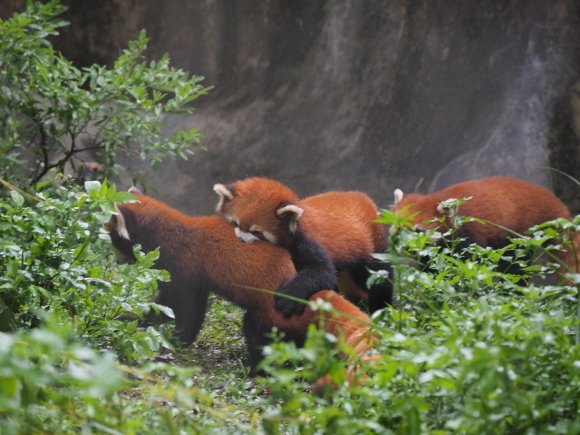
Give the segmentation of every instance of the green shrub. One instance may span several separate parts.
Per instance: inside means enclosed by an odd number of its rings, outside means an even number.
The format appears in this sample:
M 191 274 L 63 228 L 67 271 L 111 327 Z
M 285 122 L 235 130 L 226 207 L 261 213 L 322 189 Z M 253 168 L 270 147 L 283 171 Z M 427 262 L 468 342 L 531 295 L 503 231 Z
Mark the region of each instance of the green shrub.
M 126 385 L 122 373 L 116 366 L 116 359 L 112 353 L 100 354 L 80 344 L 71 329 L 57 326 L 47 314 L 44 319 L 49 319 L 48 327 L 15 334 L 0 334 L 0 428 L 1 433 L 49 433 L 54 431 L 62 433 L 69 431 L 71 425 L 78 427 L 105 424 L 114 414 L 114 406 L 111 402 L 114 392 Z
M 13 334 L 0 333 L 0 433 L 5 434 L 42 433 L 101 433 L 125 435 L 147 433 L 161 434 L 251 432 L 250 413 L 233 409 L 192 385 L 191 378 L 195 371 L 160 363 L 147 364 L 140 368 L 120 365 L 112 352 L 97 352 L 79 343 L 77 334 L 67 325 L 59 325 L 51 315 L 45 314 L 45 326 Z
M 209 90 L 198 83 L 203 79 L 170 67 L 167 54 L 158 61 L 144 62 L 142 54 L 148 41 L 144 32 L 124 50 L 111 69 L 97 65 L 79 69 L 55 50 L 46 38 L 58 33 L 58 28 L 69 24 L 57 18 L 66 8 L 56 0 L 45 3 L 29 2 L 25 11 L 5 21 L 0 21 L 0 152 L 0 178 L 11 179 L 13 183 L 24 183 L 34 185 L 43 179 L 52 179 L 56 173 L 65 173 L 68 164 L 72 173 L 81 176 L 84 162 L 99 162 L 103 178 L 116 173 L 123 168 L 116 163 L 121 156 L 126 163 L 132 157 L 138 158 L 154 167 L 166 157 L 186 157 L 194 146 L 200 147 L 200 135 L 196 130 L 176 131 L 162 121 L 166 117 L 190 113 L 193 109 L 188 103 Z M 146 182 L 143 169 L 129 168 L 135 181 Z
M 315 356 L 321 352 L 327 354 L 323 334 L 311 335 L 305 349 L 298 351 L 283 342 L 270 348 L 269 362 L 290 359 L 299 371 L 276 365 L 270 366 L 268 383 L 273 394 L 267 401 L 269 408 L 262 423 L 269 433 L 316 433 L 327 430 L 337 434 L 368 433 L 530 433 L 577 433 L 580 429 L 577 406 L 580 402 L 580 299 L 577 286 L 562 287 L 548 284 L 555 267 L 548 265 L 534 266 L 524 259 L 526 253 L 537 251 L 542 243 L 564 228 L 580 230 L 580 216 L 572 223 L 559 221 L 539 226 L 531 236 L 512 240 L 514 244 L 503 250 L 495 251 L 471 245 L 462 257 L 452 245 L 440 248 L 432 245 L 430 234 L 419 234 L 405 230 L 399 217 L 385 212 L 383 222 L 400 227 L 391 238 L 393 252 L 380 256 L 394 262 L 397 300 L 394 307 L 383 311 L 374 317 L 375 330 L 380 336 L 380 360 L 363 366 L 368 375 L 363 386 L 348 387 L 342 384 L 337 392 L 318 398 L 300 390 L 326 372 L 332 373 L 332 358 Z M 500 261 L 517 262 L 522 266 L 522 275 L 503 274 L 499 268 Z M 572 281 L 580 282 L 578 274 L 571 274 Z M 339 375 L 334 377 L 339 383 L 344 380 Z
M 125 192 L 116 192 L 115 186 L 87 181 L 88 193 L 82 193 L 76 188 L 59 187 L 52 198 L 40 193 L 36 201 L 29 200 L 16 191 L 11 191 L 10 199 L 0 202 L 0 228 L 3 234 L 0 253 L 0 331 L 14 331 L 36 327 L 42 322 L 41 311 L 49 312 L 63 321 L 70 322 L 84 340 L 100 348 L 113 348 L 120 357 L 131 360 L 151 356 L 153 351 L 169 344 L 153 327 L 147 333 L 137 330 L 137 320 L 130 322 L 119 320 L 128 310 L 138 316 L 151 307 L 147 301 L 157 292 L 157 279 L 168 280 L 168 274 L 151 268 L 159 252 L 145 254 L 137 253 L 138 263 L 131 267 L 119 267 L 114 264 L 114 256 L 110 253 L 109 238 L 102 227 L 109 219 L 114 209 L 114 203 L 134 200 L 133 196 Z
M 43 3 L 28 1 L 25 11 L 0 22 L 0 182 L 6 189 L 0 190 L 0 331 L 15 331 L 35 327 L 43 322 L 38 310 L 54 313 L 58 319 L 70 321 L 80 336 L 94 347 L 115 349 L 119 356 L 128 360 L 151 357 L 152 351 L 170 345 L 153 327 L 145 332 L 138 330 L 136 321 L 128 322 L 119 318 L 128 310 L 138 317 L 152 305 L 147 302 L 156 289 L 156 279 L 168 279 L 167 274 L 150 268 L 159 253 L 138 254 L 137 267 L 115 267 L 102 226 L 114 211 L 113 203 L 132 199 L 130 194 L 116 192 L 115 186 L 93 182 L 87 184 L 88 194 L 82 194 L 75 186 L 81 183 L 85 163 L 100 163 L 100 178 L 117 173 L 122 167 L 116 163 L 121 155 L 129 162 L 131 157 L 137 157 L 154 167 L 166 157 L 186 157 L 198 144 L 201 137 L 195 129 L 188 132 L 174 130 L 163 122 L 166 117 L 190 113 L 192 100 L 208 91 L 198 83 L 203 79 L 170 67 L 167 55 L 157 61 L 145 63 L 142 55 L 148 41 L 144 32 L 121 55 L 110 69 L 99 65 L 78 69 L 55 50 L 47 39 L 67 23 L 57 17 L 66 9 L 57 0 Z M 144 181 L 143 172 L 127 167 L 135 181 Z
M 85 159 L 104 163 L 103 176 L 118 171 L 116 155 L 133 153 L 156 164 L 165 157 L 183 157 L 201 137 L 194 131 L 162 135 L 164 116 L 190 112 L 189 101 L 208 90 L 199 86 L 199 78 L 169 68 L 167 58 L 146 65 L 140 58 L 146 43 L 144 34 L 126 50 L 110 70 L 99 66 L 77 70 L 45 41 L 65 23 L 55 17 L 64 9 L 55 0 L 42 4 L 29 2 L 26 11 L 0 23 L 0 181 L 7 189 L 0 191 L 0 427 L 1 433 L 297 433 L 369 434 L 518 433 L 579 434 L 580 372 L 580 274 L 570 274 L 571 286 L 554 285 L 554 264 L 530 264 L 528 257 L 541 254 L 549 260 L 553 249 L 543 243 L 556 235 L 580 230 L 580 219 L 543 224 L 505 249 L 494 250 L 471 246 L 459 256 L 453 246 L 433 247 L 431 234 L 415 234 L 404 229 L 404 219 L 384 212 L 383 222 L 400 229 L 391 236 L 391 252 L 377 256 L 394 264 L 395 305 L 374 315 L 373 324 L 379 339 L 377 362 L 361 364 L 360 385 L 348 386 L 344 381 L 343 344 L 312 326 L 303 349 L 278 340 L 266 349 L 265 378 L 247 379 L 239 328 L 242 312 L 214 295 L 202 337 L 190 350 L 171 349 L 171 326 L 142 328 L 136 320 L 151 309 L 171 311 L 148 302 L 157 290 L 157 280 L 171 279 L 165 272 L 152 269 L 159 252 L 136 253 L 136 265 L 117 266 L 102 226 L 115 210 L 113 204 L 134 199 L 106 182 L 88 182 L 82 191 L 75 175 Z M 312 382 L 328 373 L 337 383 L 337 389 L 318 398 L 311 393 Z M 56 173 L 65 171 L 70 164 L 74 177 L 61 180 Z M 518 274 L 503 272 L 505 264 L 517 265 Z M 13 184 L 27 187 L 32 193 L 23 192 Z M 378 273 L 370 279 L 386 279 Z

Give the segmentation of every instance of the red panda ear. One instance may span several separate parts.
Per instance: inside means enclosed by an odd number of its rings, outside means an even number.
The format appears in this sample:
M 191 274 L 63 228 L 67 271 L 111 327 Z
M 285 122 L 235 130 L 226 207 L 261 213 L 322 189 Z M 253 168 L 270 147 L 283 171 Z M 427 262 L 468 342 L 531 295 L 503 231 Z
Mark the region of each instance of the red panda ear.
M 137 187 L 133 186 L 128 189 L 128 193 L 140 195 L 144 195 L 142 193 Z
M 298 226 L 298 221 L 303 214 L 304 210 L 298 206 L 291 203 L 287 205 L 283 205 L 278 208 L 276 212 L 279 218 L 288 222 L 289 229 L 292 234 L 296 233 Z
M 402 200 L 404 195 L 402 191 L 402 190 L 397 188 L 394 192 L 394 206 L 395 206 Z
M 232 200 L 234 196 L 234 189 L 233 184 L 228 185 L 218 184 L 213 185 L 213 190 L 220 196 L 220 200 L 216 208 L 216 212 L 221 212 L 225 203 Z

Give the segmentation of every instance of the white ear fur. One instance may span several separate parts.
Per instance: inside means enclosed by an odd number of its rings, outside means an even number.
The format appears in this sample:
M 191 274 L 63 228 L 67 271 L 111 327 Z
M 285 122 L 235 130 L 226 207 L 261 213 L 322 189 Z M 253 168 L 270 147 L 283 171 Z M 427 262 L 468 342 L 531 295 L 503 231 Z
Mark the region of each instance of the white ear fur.
M 286 213 L 289 217 L 289 229 L 292 234 L 296 233 L 297 227 L 297 223 L 304 211 L 303 209 L 298 206 L 292 204 L 287 206 L 279 208 L 276 213 L 280 217 Z
M 233 200 L 233 195 L 232 193 L 225 185 L 221 184 L 214 184 L 213 189 L 220 197 L 225 198 L 229 200 Z
M 225 185 L 221 184 L 216 184 L 213 186 L 213 190 L 220 196 L 220 200 L 216 208 L 216 211 L 220 212 L 222 208 L 225 201 L 229 201 L 233 199 L 233 195 L 232 193 Z
M 121 211 L 117 205 L 115 205 L 116 211 L 117 209 L 117 214 L 115 215 L 116 219 L 116 223 L 115 228 L 116 231 L 119 236 L 128 240 L 130 240 L 130 238 L 125 222 L 124 217 Z
M 395 206 L 402 200 L 404 195 L 402 191 L 402 190 L 397 188 L 394 192 L 394 198 L 395 202 L 394 204 Z
M 134 186 L 133 186 L 128 189 L 128 193 L 142 195 L 141 191 L 137 188 Z

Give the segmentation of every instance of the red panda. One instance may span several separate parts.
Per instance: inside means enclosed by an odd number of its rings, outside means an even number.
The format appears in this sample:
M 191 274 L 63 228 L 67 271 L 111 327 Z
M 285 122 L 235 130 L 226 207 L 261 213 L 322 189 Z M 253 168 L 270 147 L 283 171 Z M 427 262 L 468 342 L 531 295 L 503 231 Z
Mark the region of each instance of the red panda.
M 254 177 L 238 181 L 228 185 L 216 184 L 213 189 L 220 197 L 217 212 L 231 222 L 239 239 L 247 243 L 264 240 L 289 250 L 298 274 L 293 279 L 283 284 L 276 292 L 307 299 L 317 291 L 326 288 L 336 288 L 337 274 L 347 270 L 355 285 L 349 287 L 359 294 L 352 295 L 367 300 L 371 313 L 392 303 L 392 285 L 386 280 L 361 293 L 360 288 L 366 289 L 369 269 L 390 271 L 390 266 L 372 259 L 371 254 L 384 252 L 386 248 L 386 234 L 382 224 L 375 222 L 378 217 L 377 207 L 368 196 L 360 192 L 328 192 L 300 200 L 288 187 L 272 179 Z M 275 307 L 286 316 L 301 312 L 304 305 L 278 295 Z
M 522 235 L 533 226 L 559 218 L 572 220 L 567 208 L 553 193 L 541 186 L 514 178 L 497 176 L 455 184 L 440 191 L 428 195 L 416 194 L 404 195 L 400 189 L 394 190 L 395 202 L 391 210 L 395 213 L 411 217 L 411 223 L 415 229 L 421 231 L 436 230 L 443 233 L 455 227 L 452 210 L 441 203 L 451 199 L 471 198 L 460 205 L 454 213 L 459 216 L 472 217 L 490 222 L 490 224 L 471 222 L 465 222 L 453 237 L 465 238 L 468 244 L 475 243 L 481 246 L 497 249 L 507 246 L 510 242 L 507 238 L 515 235 L 502 227 Z M 573 270 L 577 270 L 577 259 L 575 253 L 580 247 L 580 232 L 573 236 L 573 246 L 568 246 L 565 251 L 559 251 L 560 258 Z M 442 222 L 426 222 L 435 219 L 443 219 Z M 560 271 L 564 273 L 566 268 L 562 267 Z
M 139 202 L 118 205 L 118 211 L 105 226 L 109 233 L 113 247 L 119 256 L 134 260 L 133 246 L 139 243 L 145 253 L 160 247 L 160 255 L 155 267 L 167 270 L 171 276 L 170 282 L 159 282 L 159 291 L 153 302 L 170 307 L 173 311 L 182 342 L 189 344 L 195 340 L 204 320 L 209 292 L 214 292 L 244 309 L 243 329 L 249 354 L 249 365 L 254 370 L 262 358 L 261 348 L 268 343 L 267 335 L 275 326 L 284 333 L 286 339 L 294 341 L 299 345 L 303 344 L 308 325 L 316 320 L 318 315 L 308 306 L 301 316 L 286 318 L 274 309 L 274 295 L 256 289 L 274 290 L 296 274 L 288 252 L 271 244 L 262 242 L 249 245 L 239 242 L 231 229 L 231 225 L 219 216 L 188 217 L 162 203 L 144 195 L 132 187 L 129 191 Z M 332 291 L 325 290 L 312 295 L 311 300 L 322 299 L 331 303 L 334 309 L 346 315 L 321 312 L 324 328 L 334 335 L 343 334 L 347 343 L 363 356 L 371 350 L 375 339 L 369 332 L 369 318 L 356 307 Z

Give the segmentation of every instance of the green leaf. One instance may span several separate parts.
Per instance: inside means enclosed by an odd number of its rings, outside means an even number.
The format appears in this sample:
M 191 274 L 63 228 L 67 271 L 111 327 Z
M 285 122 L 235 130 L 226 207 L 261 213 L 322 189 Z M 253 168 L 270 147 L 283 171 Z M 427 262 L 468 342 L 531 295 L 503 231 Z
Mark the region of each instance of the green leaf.
M 20 208 L 22 205 L 24 201 L 24 197 L 21 194 L 14 190 L 10 190 L 10 195 L 16 206 L 16 208 Z
M 160 311 L 166 315 L 171 318 L 176 318 L 172 309 L 166 306 L 152 303 L 151 306 L 156 308 Z
M 87 192 L 92 194 L 93 192 L 95 193 L 99 192 L 101 188 L 101 183 L 98 181 L 95 180 L 91 181 L 87 181 L 84 183 L 85 189 Z

